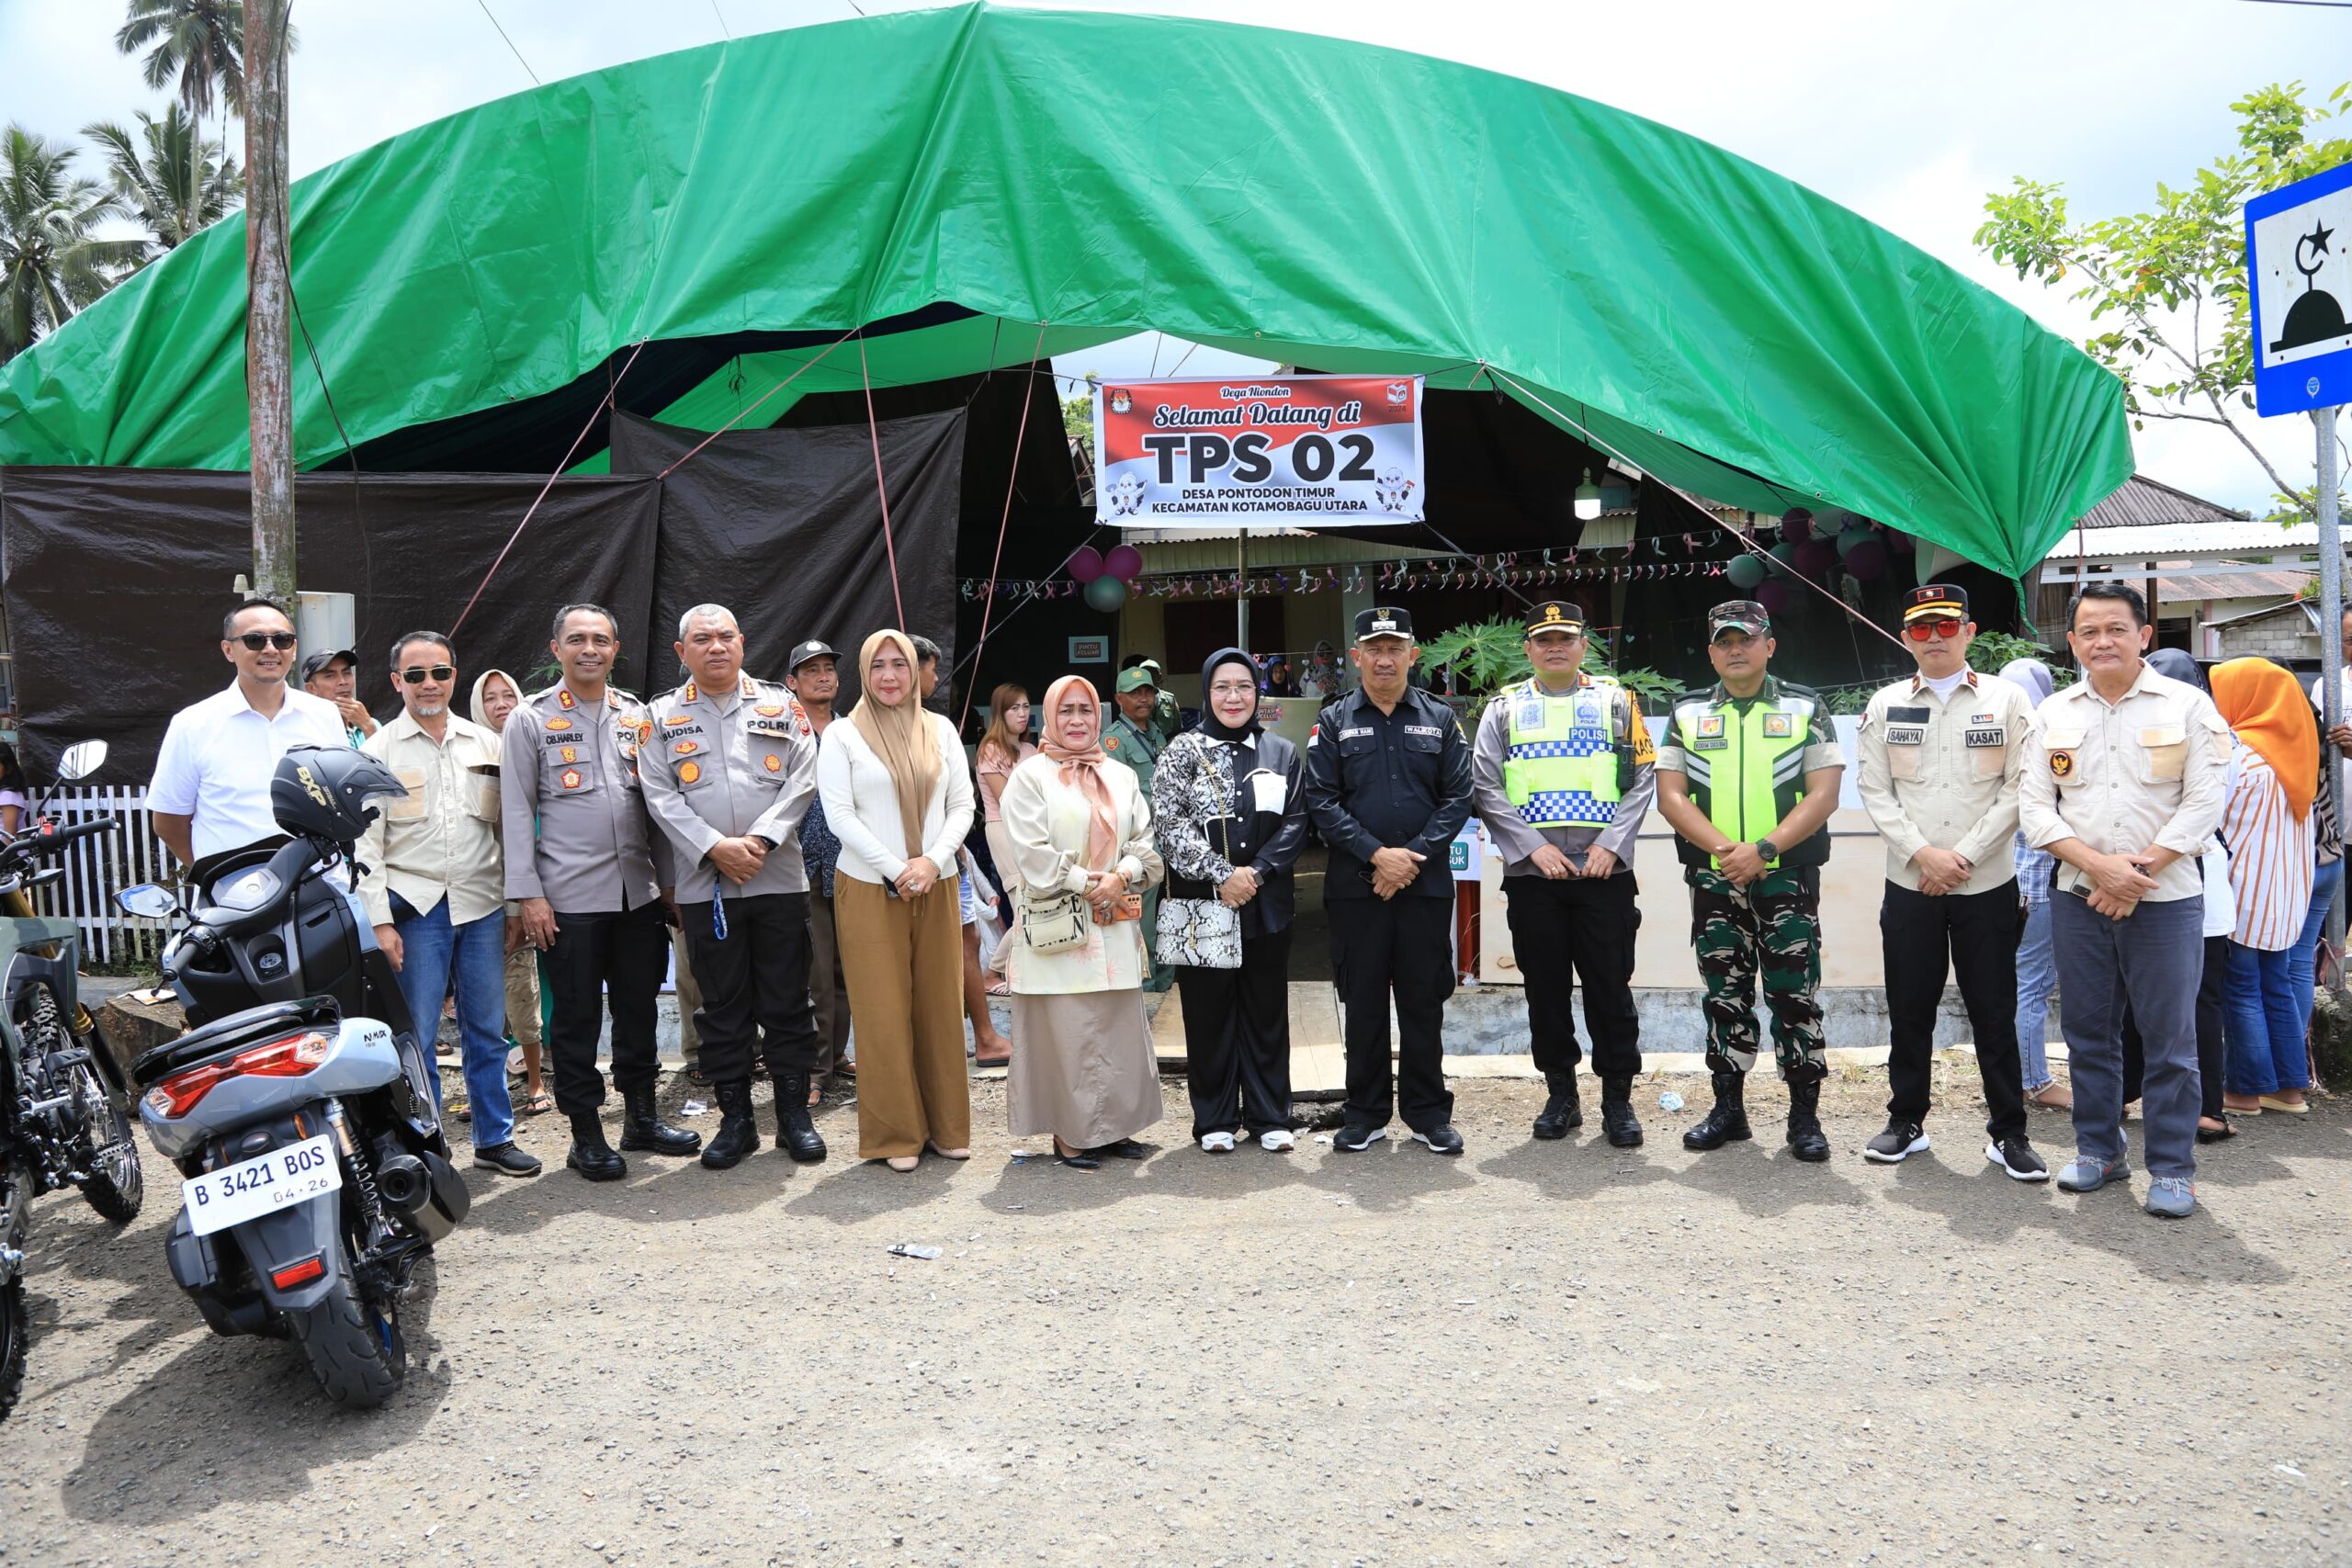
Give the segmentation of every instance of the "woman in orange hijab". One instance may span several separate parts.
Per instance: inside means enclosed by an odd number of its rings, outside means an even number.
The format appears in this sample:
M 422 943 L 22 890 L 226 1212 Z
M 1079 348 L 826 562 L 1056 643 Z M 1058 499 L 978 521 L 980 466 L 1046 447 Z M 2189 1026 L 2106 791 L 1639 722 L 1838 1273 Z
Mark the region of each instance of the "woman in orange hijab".
M 2235 913 L 2224 992 L 2224 1110 L 2235 1115 L 2302 1114 L 2309 1074 L 2304 1026 L 2290 972 L 2290 949 L 2300 941 L 2312 895 L 2317 850 L 2312 806 L 2321 765 L 2319 738 L 2301 686 L 2290 672 L 2266 659 L 2240 658 L 2218 665 L 2210 673 L 2213 702 L 2235 735 L 2228 800 L 2222 823 Z

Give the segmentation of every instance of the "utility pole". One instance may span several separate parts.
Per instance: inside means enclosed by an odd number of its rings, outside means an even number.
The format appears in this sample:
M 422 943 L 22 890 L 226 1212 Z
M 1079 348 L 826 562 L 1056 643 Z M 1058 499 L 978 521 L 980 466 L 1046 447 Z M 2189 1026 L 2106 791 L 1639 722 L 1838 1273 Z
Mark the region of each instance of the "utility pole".
M 243 63 L 246 89 L 248 326 L 247 373 L 251 415 L 254 591 L 291 609 L 297 583 L 293 432 L 286 78 L 288 0 L 246 0 Z
M 2336 440 L 2337 408 L 2333 405 L 2312 410 L 2316 439 L 2322 659 L 2323 730 L 2329 731 L 2344 721 L 2344 677 L 2342 544 L 2338 509 L 2339 478 Z M 2340 953 L 2343 950 L 2346 904 L 2341 894 L 2330 908 L 2324 927 L 2327 942 Z M 2335 796 L 2341 776 L 2332 747 L 2324 747 L 2321 787 Z M 2347 803 L 2335 799 L 2339 823 Z

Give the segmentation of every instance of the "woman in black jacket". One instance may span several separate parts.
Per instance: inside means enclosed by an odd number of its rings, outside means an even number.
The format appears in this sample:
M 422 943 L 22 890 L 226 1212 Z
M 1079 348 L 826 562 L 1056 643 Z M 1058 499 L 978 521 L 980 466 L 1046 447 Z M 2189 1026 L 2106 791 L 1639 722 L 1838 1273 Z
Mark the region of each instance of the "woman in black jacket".
M 1172 739 L 1159 760 L 1152 795 L 1154 825 L 1169 873 L 1159 925 L 1163 958 L 1193 931 L 1196 956 L 1215 956 L 1216 907 L 1238 916 L 1238 967 L 1181 964 L 1176 971 L 1186 1036 L 1194 1136 L 1205 1152 L 1228 1152 L 1253 1134 L 1269 1152 L 1292 1149 L 1287 986 L 1295 864 L 1303 844 L 1306 823 L 1303 761 L 1295 745 L 1258 725 L 1257 668 L 1244 650 L 1229 647 L 1212 656 L 1202 670 L 1204 701 L 1200 724 Z M 1183 901 L 1193 901 L 1198 919 L 1186 920 Z

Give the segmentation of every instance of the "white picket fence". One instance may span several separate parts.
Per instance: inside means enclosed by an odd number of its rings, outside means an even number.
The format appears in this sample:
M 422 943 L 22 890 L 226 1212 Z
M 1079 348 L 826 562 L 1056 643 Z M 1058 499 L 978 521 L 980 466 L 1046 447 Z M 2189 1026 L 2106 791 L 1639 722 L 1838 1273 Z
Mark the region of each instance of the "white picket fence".
M 68 846 L 60 861 L 68 874 L 35 894 L 40 914 L 72 919 L 82 932 L 84 962 L 116 964 L 154 962 L 166 931 L 163 923 L 123 915 L 114 905 L 114 896 L 120 888 L 144 882 L 170 882 L 175 866 L 171 855 L 153 833 L 143 785 L 86 785 L 61 789 L 47 802 L 43 812 L 63 827 L 106 816 L 119 818 L 118 829 Z

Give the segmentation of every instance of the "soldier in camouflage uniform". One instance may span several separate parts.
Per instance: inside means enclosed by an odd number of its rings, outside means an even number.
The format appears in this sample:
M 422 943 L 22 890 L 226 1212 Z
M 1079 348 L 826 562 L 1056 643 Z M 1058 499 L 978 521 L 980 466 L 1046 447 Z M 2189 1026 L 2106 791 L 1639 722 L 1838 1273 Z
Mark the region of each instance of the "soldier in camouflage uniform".
M 1800 1160 L 1825 1161 L 1830 1150 L 1817 1116 L 1819 1087 L 1826 1069 L 1817 988 L 1820 975 L 1818 911 L 1820 867 L 1827 859 L 1828 840 L 1819 831 L 1836 807 L 1844 762 L 1825 705 L 1813 692 L 1771 678 L 1767 668 L 1774 646 L 1765 608 L 1749 600 L 1718 605 L 1709 615 L 1710 657 L 1720 681 L 1679 698 L 1657 751 L 1657 807 L 1680 837 L 1678 849 L 1691 894 L 1694 947 L 1703 983 L 1714 1106 L 1684 1137 L 1685 1146 L 1704 1151 L 1752 1136 L 1744 1107 L 1744 1078 L 1759 1052 L 1753 988 L 1759 970 L 1773 1021 L 1774 1052 L 1792 1097 L 1786 1141 Z

